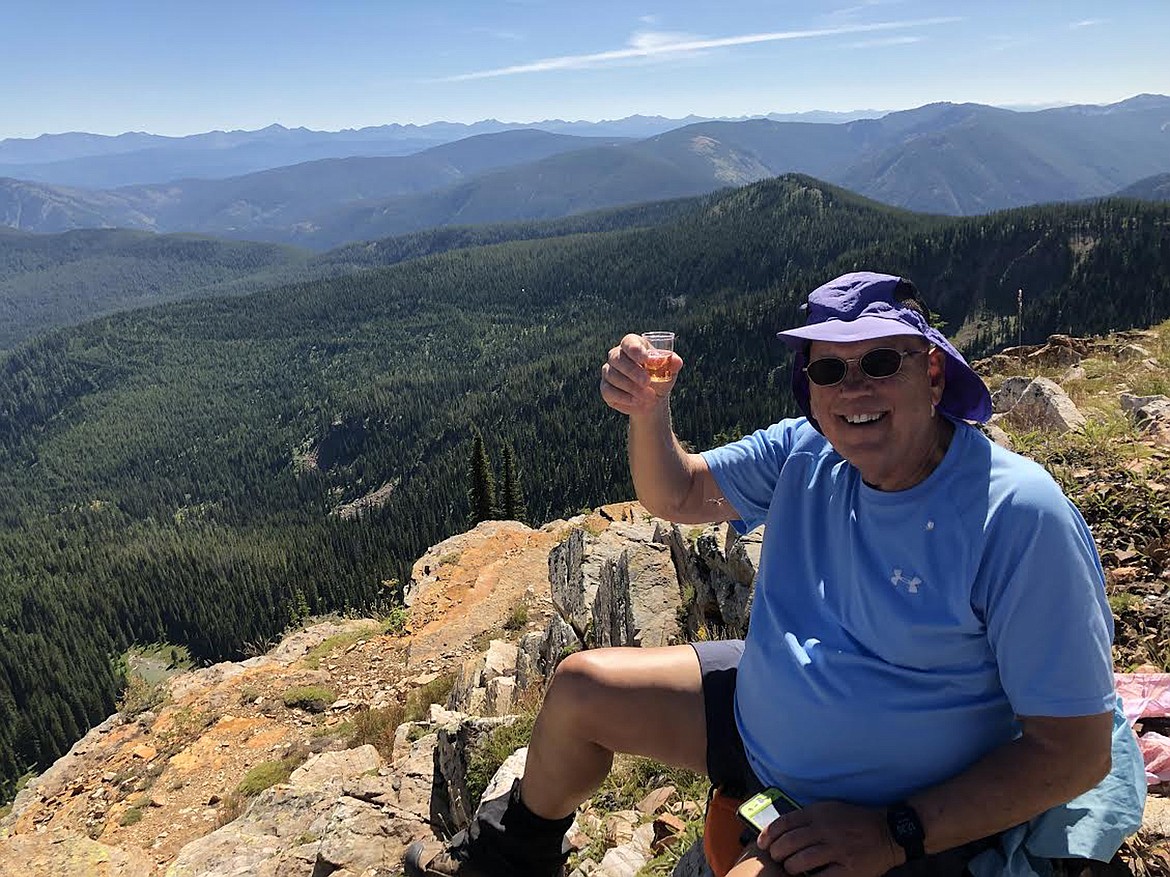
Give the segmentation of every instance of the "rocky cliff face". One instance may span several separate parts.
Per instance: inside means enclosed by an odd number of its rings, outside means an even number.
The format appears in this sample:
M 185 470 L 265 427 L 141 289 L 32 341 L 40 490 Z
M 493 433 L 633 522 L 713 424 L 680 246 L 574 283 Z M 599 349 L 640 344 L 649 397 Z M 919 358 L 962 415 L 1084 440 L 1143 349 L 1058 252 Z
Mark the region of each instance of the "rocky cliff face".
M 401 874 L 401 854 L 412 839 L 465 827 L 487 775 L 511 751 L 483 754 L 512 740 L 519 746 L 546 677 L 573 650 L 609 645 L 647 646 L 740 635 L 746 630 L 761 535 L 738 539 L 726 525 L 687 528 L 652 518 L 634 502 L 533 529 L 515 522 L 488 522 L 435 546 L 416 562 L 407 592 L 409 618 L 325 620 L 291 634 L 266 655 L 174 676 L 154 702 L 112 716 L 21 792 L 0 826 L 0 874 L 64 877 L 229 877 L 375 877 Z M 995 380 L 997 420 L 1017 430 L 1081 431 L 1086 420 L 1059 385 L 1033 373 L 1045 366 L 1072 389 L 1109 357 L 1128 363 L 1129 380 L 1102 395 L 1117 399 L 1137 425 L 1141 453 L 1119 465 L 1126 475 L 1081 467 L 1098 503 L 1142 478 L 1152 498 L 1169 488 L 1170 402 L 1159 396 L 1127 395 L 1141 373 L 1162 368 L 1142 336 L 1112 342 L 1060 339 L 979 365 L 986 370 L 1029 363 L 1029 377 Z M 652 855 L 671 849 L 674 874 L 705 874 L 701 849 L 692 846 L 704 791 L 655 775 L 637 777 L 621 794 L 606 788 L 580 811 L 574 830 L 576 877 L 633 877 Z M 1118 615 L 1118 666 L 1150 661 L 1150 642 L 1163 643 L 1170 564 L 1158 538 L 1140 545 L 1123 521 L 1096 529 Z M 1136 874 L 1170 874 L 1168 799 L 1154 796 L 1148 809 L 1148 828 L 1129 848 Z M 493 784 L 501 790 L 524 768 L 522 747 L 508 758 Z

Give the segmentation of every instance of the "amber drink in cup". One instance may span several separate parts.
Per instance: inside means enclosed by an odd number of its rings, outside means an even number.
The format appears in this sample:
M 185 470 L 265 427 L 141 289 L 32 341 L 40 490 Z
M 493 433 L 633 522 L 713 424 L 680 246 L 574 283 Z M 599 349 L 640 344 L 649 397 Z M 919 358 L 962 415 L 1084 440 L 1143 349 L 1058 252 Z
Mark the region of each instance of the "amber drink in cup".
M 651 346 L 645 353 L 644 366 L 652 382 L 669 382 L 672 377 L 671 364 L 675 340 L 675 334 L 670 332 L 648 332 L 642 334 L 642 338 Z

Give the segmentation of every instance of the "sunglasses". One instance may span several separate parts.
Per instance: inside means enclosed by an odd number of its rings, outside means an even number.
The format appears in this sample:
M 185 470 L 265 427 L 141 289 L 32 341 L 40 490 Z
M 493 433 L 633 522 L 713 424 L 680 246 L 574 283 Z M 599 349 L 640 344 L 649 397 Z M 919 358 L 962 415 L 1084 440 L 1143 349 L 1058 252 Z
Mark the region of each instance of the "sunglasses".
M 862 373 L 870 379 L 886 379 L 900 372 L 904 358 L 921 354 L 929 354 L 934 348 L 926 350 L 912 350 L 903 352 L 892 348 L 876 348 L 857 358 L 822 357 L 811 362 L 803 369 L 810 381 L 818 386 L 827 387 L 837 385 L 845 379 L 850 363 L 857 363 Z

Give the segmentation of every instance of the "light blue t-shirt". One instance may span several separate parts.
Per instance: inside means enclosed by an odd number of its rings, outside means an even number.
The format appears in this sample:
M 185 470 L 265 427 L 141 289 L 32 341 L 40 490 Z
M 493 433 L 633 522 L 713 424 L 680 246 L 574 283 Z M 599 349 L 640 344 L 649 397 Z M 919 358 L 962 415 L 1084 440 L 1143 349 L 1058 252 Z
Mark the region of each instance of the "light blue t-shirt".
M 767 525 L 749 628 L 737 678 L 736 717 L 750 763 L 762 781 L 782 788 L 804 803 L 829 799 L 881 806 L 948 779 L 1019 733 L 1014 716 L 1075 716 L 1109 712 L 1116 706 L 1111 651 L 1113 625 L 1097 551 L 1081 515 L 1040 465 L 995 446 L 974 428 L 959 422 L 944 459 L 925 481 L 905 491 L 884 492 L 871 488 L 804 418 L 784 421 L 702 456 L 747 529 Z

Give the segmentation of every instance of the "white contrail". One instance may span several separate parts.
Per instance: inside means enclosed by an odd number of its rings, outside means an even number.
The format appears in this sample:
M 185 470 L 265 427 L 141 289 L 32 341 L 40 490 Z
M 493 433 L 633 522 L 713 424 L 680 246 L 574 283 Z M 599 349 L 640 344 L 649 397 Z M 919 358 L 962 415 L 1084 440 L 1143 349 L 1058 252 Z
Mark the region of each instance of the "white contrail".
M 610 62 L 698 51 L 706 49 L 771 42 L 893 30 L 950 23 L 963 20 L 957 16 L 845 26 L 832 28 L 751 34 L 711 39 L 694 39 L 664 42 L 641 40 L 638 44 L 622 49 L 583 55 L 573 55 L 542 59 L 525 64 L 449 76 L 438 81 L 454 82 L 557 70 L 576 69 L 597 66 Z

